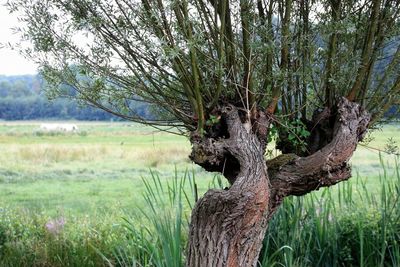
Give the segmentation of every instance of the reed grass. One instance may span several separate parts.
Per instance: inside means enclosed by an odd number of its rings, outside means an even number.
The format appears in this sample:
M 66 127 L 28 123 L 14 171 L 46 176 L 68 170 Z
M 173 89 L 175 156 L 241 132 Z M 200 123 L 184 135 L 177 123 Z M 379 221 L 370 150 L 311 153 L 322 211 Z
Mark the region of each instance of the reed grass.
M 185 255 L 190 212 L 196 197 L 196 181 L 194 172 L 187 172 L 181 176 L 177 170 L 174 177 L 165 183 L 157 172 L 152 172 L 143 181 L 144 189 L 142 197 L 144 201 L 135 210 L 125 211 L 125 215 L 113 223 L 108 219 L 99 217 L 63 223 L 57 231 L 48 227 L 57 220 L 44 215 L 13 214 L 6 210 L 0 211 L 0 266 L 146 266 L 169 267 L 183 266 Z M 400 191 L 400 166 L 397 158 L 395 167 L 389 168 L 381 158 L 381 173 L 378 179 L 380 187 L 372 191 L 366 185 L 366 178 L 358 176 L 333 188 L 329 188 L 301 197 L 287 198 L 270 222 L 259 260 L 259 266 L 400 266 L 400 207 L 399 203 Z M 220 176 L 216 176 L 209 187 L 222 188 L 226 186 Z
M 303 197 L 294 197 L 286 199 L 269 225 L 259 260 L 259 266 L 399 266 L 400 262 L 399 244 L 400 240 L 400 208 L 399 204 L 400 188 L 400 167 L 397 159 L 394 173 L 387 172 L 387 167 L 381 159 L 381 174 L 379 178 L 380 187 L 371 192 L 366 185 L 365 178 L 358 176 L 354 179 L 337 186 L 336 190 L 328 188 L 319 193 L 313 193 Z M 145 224 L 137 224 L 137 219 L 127 218 L 125 222 L 132 244 L 118 250 L 113 254 L 120 266 L 183 266 L 187 231 L 189 222 L 183 207 L 191 207 L 195 193 L 193 189 L 195 184 L 194 176 L 186 176 L 182 179 L 175 178 L 172 186 L 162 187 L 158 176 L 153 175 L 151 182 L 144 181 L 146 185 L 146 208 L 141 211 Z M 212 186 L 221 188 L 225 186 L 219 176 L 215 178 Z
M 379 187 L 371 191 L 366 185 L 366 179 L 358 176 L 337 186 L 336 190 L 324 189 L 321 194 L 314 193 L 300 198 L 287 198 L 270 223 L 260 258 L 260 266 L 399 266 L 400 262 L 399 254 L 400 234 L 400 207 L 399 203 L 400 189 L 399 163 L 397 158 L 393 173 L 387 172 L 387 167 L 381 158 L 381 173 L 379 177 Z

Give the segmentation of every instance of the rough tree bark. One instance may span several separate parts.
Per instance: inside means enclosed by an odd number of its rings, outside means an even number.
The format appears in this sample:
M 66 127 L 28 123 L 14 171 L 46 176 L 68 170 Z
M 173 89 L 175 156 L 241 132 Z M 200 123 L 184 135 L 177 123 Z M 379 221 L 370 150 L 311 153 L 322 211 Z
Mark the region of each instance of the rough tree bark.
M 291 195 L 303 195 L 319 188 L 332 185 L 347 179 L 351 176 L 351 170 L 348 162 L 359 141 L 363 138 L 371 116 L 357 104 L 342 98 L 338 102 L 335 110 L 330 113 L 335 117 L 327 118 L 334 121 L 332 128 L 332 137 L 326 145 L 309 156 L 301 157 L 294 154 L 284 154 L 266 162 L 264 157 L 265 147 L 265 131 L 269 124 L 268 114 L 259 114 L 263 127 L 254 127 L 249 130 L 244 126 L 237 109 L 233 106 L 227 106 L 221 109 L 223 123 L 228 131 L 217 137 L 204 137 L 194 134 L 191 139 L 192 145 L 191 159 L 195 162 L 209 171 L 218 171 L 224 174 L 231 184 L 230 188 L 223 190 L 209 190 L 196 204 L 192 212 L 186 266 L 194 267 L 201 266 L 256 266 L 258 257 L 268 222 L 285 197 Z M 316 140 L 309 140 L 312 144 Z

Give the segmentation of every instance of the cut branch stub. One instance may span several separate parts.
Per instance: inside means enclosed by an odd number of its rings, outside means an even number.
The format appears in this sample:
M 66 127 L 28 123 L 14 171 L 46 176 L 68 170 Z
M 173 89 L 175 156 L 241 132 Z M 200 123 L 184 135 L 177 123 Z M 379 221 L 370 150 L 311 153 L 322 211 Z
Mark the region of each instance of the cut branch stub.
M 351 177 L 351 169 L 348 162 L 356 148 L 358 142 L 362 140 L 366 132 L 370 117 L 368 113 L 362 109 L 360 105 L 343 98 L 338 101 L 336 118 L 333 130 L 333 137 L 330 143 L 325 146 L 311 155 L 306 157 L 300 157 L 293 154 L 283 155 L 267 162 L 269 174 L 271 181 L 271 195 L 270 214 L 272 214 L 282 201 L 284 197 L 291 195 L 302 195 L 322 187 L 330 186 L 347 179 Z
M 215 129 L 210 128 L 210 132 L 202 135 L 197 132 L 192 132 L 190 139 L 192 146 L 192 151 L 189 157 L 193 162 L 199 165 L 208 171 L 222 173 L 232 185 L 240 170 L 240 164 L 238 160 L 238 155 L 232 155 L 236 153 L 232 148 L 238 139 L 248 137 L 242 137 L 238 134 L 244 129 L 249 133 L 249 129 L 245 129 L 243 120 L 235 106 L 229 105 L 222 108 L 217 112 L 222 115 L 218 125 L 214 125 Z M 256 148 L 261 154 L 265 153 L 267 142 L 268 131 L 270 124 L 270 115 L 262 111 L 257 111 L 257 115 L 253 122 L 253 127 L 252 131 L 257 138 L 260 145 Z M 242 123 L 233 123 L 236 121 Z
M 261 111 L 257 111 L 257 115 L 253 124 L 254 131 L 256 134 L 262 146 L 263 151 L 265 151 L 267 145 L 268 133 L 271 121 L 272 114 L 267 112 Z
M 192 151 L 189 157 L 192 161 L 202 167 L 207 171 L 212 172 L 218 172 L 223 174 L 228 180 L 232 185 L 239 172 L 240 166 L 239 162 L 229 152 L 225 147 L 224 139 L 209 138 L 200 136 L 196 133 L 192 133 L 191 138 L 192 147 Z

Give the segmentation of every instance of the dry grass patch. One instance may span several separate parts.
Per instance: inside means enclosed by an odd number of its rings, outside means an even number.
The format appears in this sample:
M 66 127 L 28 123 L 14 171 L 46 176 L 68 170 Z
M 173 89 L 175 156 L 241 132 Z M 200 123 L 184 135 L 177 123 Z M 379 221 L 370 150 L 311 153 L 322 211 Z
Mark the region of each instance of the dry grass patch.
M 173 164 L 185 162 L 185 161 L 189 161 L 188 157 L 189 153 L 188 149 L 180 148 L 159 148 L 155 149 L 149 149 L 138 151 L 137 155 L 137 159 L 146 163 L 150 167 L 155 167 L 159 166 L 163 164 Z
M 109 153 L 107 147 L 103 146 L 79 146 L 57 145 L 31 145 L 29 146 L 22 146 L 17 148 L 17 154 L 19 159 L 26 161 L 37 163 L 67 162 L 70 161 L 91 161 L 100 158 L 102 158 Z

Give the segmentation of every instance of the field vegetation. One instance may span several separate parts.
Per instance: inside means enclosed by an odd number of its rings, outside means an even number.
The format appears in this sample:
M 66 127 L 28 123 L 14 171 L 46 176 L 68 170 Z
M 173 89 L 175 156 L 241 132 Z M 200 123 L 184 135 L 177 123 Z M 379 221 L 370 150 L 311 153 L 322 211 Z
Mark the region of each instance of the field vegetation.
M 225 181 L 221 177 L 205 172 L 189 162 L 190 144 L 185 137 L 156 131 L 152 128 L 129 123 L 92 123 L 80 122 L 78 133 L 46 133 L 39 130 L 40 122 L 0 122 L 0 266 L 181 266 L 183 261 L 190 211 L 195 199 L 211 187 L 226 187 Z M 396 150 L 396 142 L 400 142 L 400 124 L 391 124 L 375 131 L 370 137 L 370 143 L 359 146 L 352 160 L 354 177 L 349 181 L 304 197 L 287 199 L 271 223 L 260 259 L 261 266 L 400 266 L 400 208 L 399 201 L 400 167 L 396 155 L 379 154 L 378 150 Z

